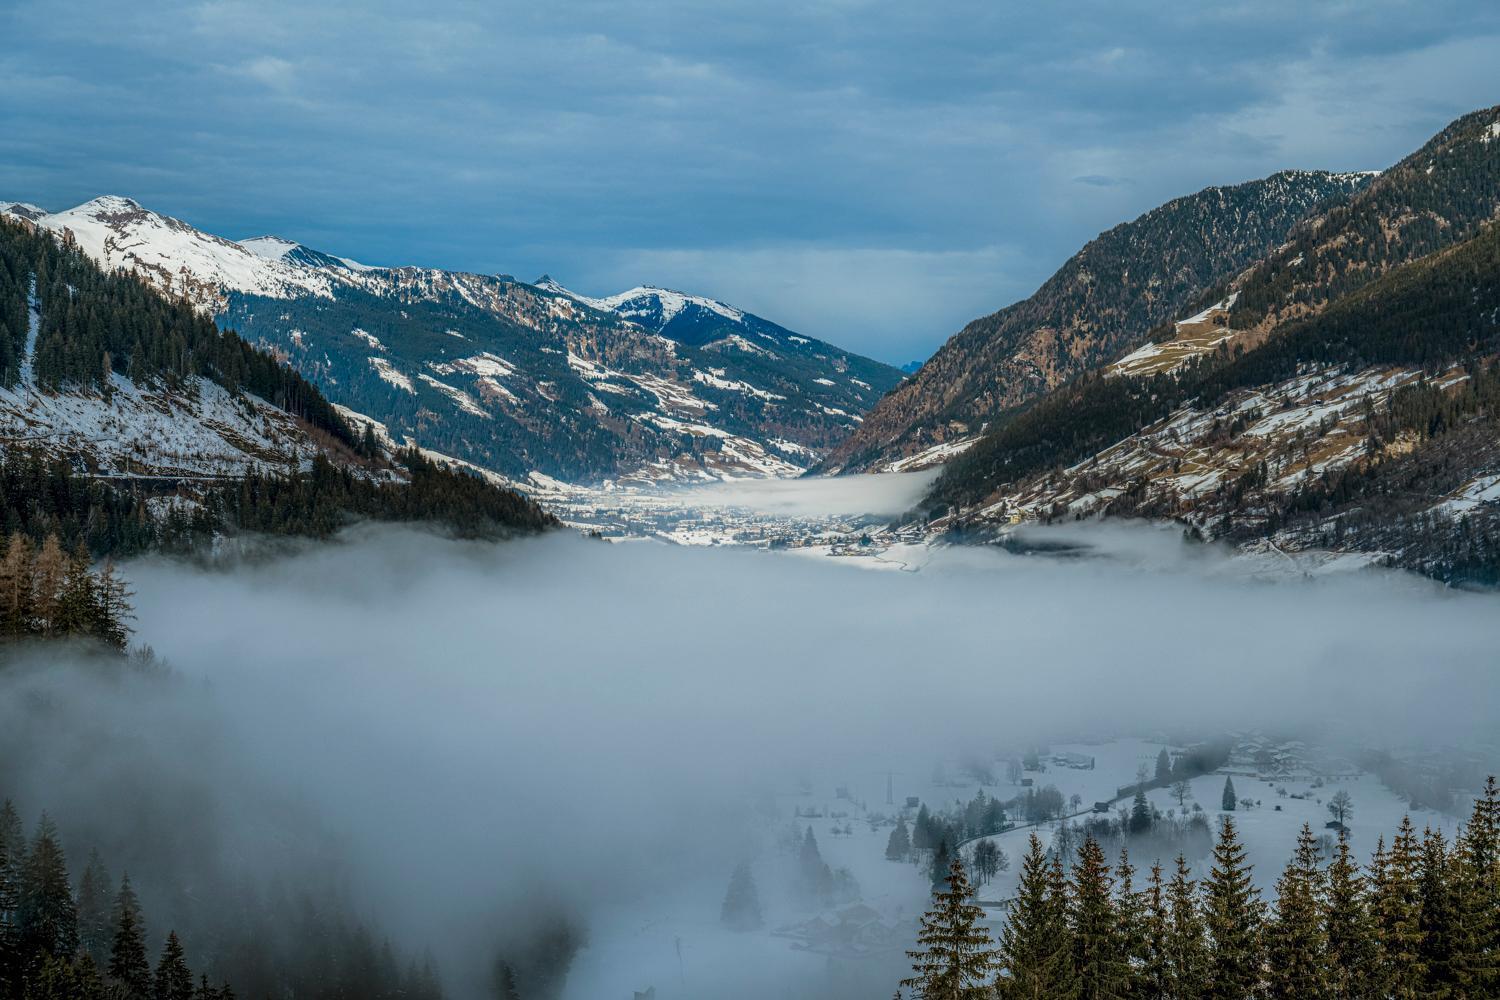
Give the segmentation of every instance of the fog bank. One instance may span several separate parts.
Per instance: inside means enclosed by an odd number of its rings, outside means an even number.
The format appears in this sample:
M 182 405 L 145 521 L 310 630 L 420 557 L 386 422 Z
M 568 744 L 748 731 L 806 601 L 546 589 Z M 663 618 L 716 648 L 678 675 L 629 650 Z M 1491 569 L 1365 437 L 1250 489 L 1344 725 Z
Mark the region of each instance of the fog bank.
M 859 572 L 842 563 L 755 552 L 610 545 L 562 535 L 495 546 L 443 541 L 419 532 L 364 529 L 333 545 L 228 573 L 151 560 L 127 567 L 138 594 L 138 631 L 185 679 L 176 683 L 106 683 L 82 675 L 0 676 L 0 741 L 24 800 L 76 816 L 146 771 L 174 774 L 156 808 L 171 813 L 188 797 L 237 862 L 254 871 L 331 856 L 396 936 L 439 951 L 452 997 L 480 996 L 480 952 L 541 898 L 557 899 L 589 920 L 595 957 L 571 979 L 569 997 L 623 997 L 654 982 L 659 997 L 839 995 L 824 982 L 785 981 L 788 967 L 756 957 L 783 944 L 760 935 L 690 976 L 673 956 L 631 948 L 630 916 L 658 896 L 701 900 L 705 929 L 714 926 L 727 872 L 738 859 L 767 857 L 770 824 L 752 808 L 809 771 L 875 787 L 887 770 L 925 769 L 941 753 L 988 753 L 1034 740 L 1168 729 L 1204 732 L 1272 726 L 1374 742 L 1489 743 L 1500 717 L 1494 656 L 1500 634 L 1495 598 L 1441 591 L 1415 578 L 1383 573 L 1267 584 L 1228 573 L 1219 557 L 1157 533 L 1130 536 L 1139 553 L 1129 561 L 1052 560 L 985 550 L 939 550 L 920 573 Z M 40 697 L 50 705 L 44 728 L 29 707 Z

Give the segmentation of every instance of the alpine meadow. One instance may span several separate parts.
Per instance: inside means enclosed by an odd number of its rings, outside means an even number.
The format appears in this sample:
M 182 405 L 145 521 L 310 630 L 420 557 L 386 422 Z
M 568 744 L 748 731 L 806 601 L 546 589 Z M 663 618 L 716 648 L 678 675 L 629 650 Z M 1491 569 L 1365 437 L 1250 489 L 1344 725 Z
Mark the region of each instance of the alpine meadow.
M 558 3 L 12 0 L 0 16 L 0 698 L 0 1000 L 1486 1000 L 1500 995 L 1500 38 L 1500 9 L 1477 0 L 1033 5 L 999 2 L 564 0 Z

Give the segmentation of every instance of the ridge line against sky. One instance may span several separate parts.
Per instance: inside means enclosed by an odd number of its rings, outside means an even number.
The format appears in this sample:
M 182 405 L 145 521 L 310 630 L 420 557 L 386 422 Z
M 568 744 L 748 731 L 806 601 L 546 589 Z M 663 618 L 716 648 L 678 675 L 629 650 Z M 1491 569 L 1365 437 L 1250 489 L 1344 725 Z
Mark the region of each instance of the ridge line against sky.
M 585 295 L 653 283 L 717 297 L 804 333 L 895 363 L 926 355 L 967 321 L 1025 296 L 1093 235 L 1181 194 L 1294 168 L 1345 170 L 1387 167 L 1461 113 L 1500 102 L 1492 55 L 1500 46 L 1500 7 L 1482 3 L 1249 4 L 1073 4 L 1067 13 L 993 1 L 918 5 L 844 0 L 804 3 L 476 3 L 300 5 L 281 0 L 108 5 L 100 0 L 18 0 L 1 12 L 0 87 L 8 127 L 0 131 L 0 196 L 59 210 L 113 192 L 231 239 L 271 233 L 372 264 L 414 263 L 531 279 L 545 271 Z

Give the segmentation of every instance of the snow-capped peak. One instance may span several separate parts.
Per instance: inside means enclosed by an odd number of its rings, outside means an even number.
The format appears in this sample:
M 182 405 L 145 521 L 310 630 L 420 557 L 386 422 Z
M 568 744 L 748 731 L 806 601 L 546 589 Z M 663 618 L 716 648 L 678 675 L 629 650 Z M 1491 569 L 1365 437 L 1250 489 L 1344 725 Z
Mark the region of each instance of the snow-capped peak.
M 11 215 L 34 222 L 47 214 L 46 210 L 34 204 L 23 202 L 0 202 L 0 215 Z
M 239 245 L 256 255 L 268 260 L 281 260 L 286 258 L 288 254 L 299 248 L 300 244 L 273 235 L 267 235 L 239 241 Z
M 93 215 L 146 213 L 147 211 L 138 202 L 128 197 L 117 195 L 102 195 L 68 211 L 72 213 L 89 214 Z
M 37 223 L 50 231 L 70 231 L 80 247 L 107 269 L 123 268 L 133 270 L 173 293 L 189 295 L 202 306 L 212 308 L 224 292 L 238 292 L 282 298 L 302 294 L 331 295 L 328 276 L 254 251 L 242 245 L 199 230 L 185 222 L 150 211 L 131 198 L 107 194 L 63 212 L 42 216 Z
M 566 296 L 602 311 L 612 313 L 659 332 L 688 307 L 693 306 L 716 314 L 734 323 L 743 323 L 745 315 L 742 311 L 717 300 L 650 285 L 640 285 L 619 293 L 603 297 L 590 297 L 571 291 L 545 273 L 533 283 L 538 288 Z

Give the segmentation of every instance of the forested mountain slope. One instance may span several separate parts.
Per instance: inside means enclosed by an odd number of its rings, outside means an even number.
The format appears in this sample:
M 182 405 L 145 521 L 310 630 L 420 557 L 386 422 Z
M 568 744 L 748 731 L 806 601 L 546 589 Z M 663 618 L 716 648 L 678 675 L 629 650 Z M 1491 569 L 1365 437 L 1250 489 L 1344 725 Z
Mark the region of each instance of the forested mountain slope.
M 1301 227 L 1290 243 L 1235 280 L 1207 323 L 1217 323 L 1211 347 L 1169 368 L 1123 364 L 1081 379 L 1002 420 L 973 449 L 950 464 L 928 500 L 938 526 L 968 527 L 1103 514 L 1179 519 L 1199 535 L 1370 552 L 1448 579 L 1500 583 L 1500 220 L 1500 107 L 1465 117 L 1353 198 Z
M 107 196 L 55 215 L 17 204 L 7 210 L 72 239 L 104 267 L 133 270 L 169 294 L 181 296 L 302 373 L 333 400 L 380 420 L 393 434 L 518 479 L 533 471 L 574 482 L 618 478 L 663 480 L 799 474 L 845 438 L 876 399 L 902 379 L 898 370 L 790 331 L 714 300 L 651 288 L 599 300 L 579 296 L 546 279 L 533 286 L 512 278 L 416 267 L 375 268 L 269 236 L 234 243 L 150 211 L 128 199 Z
M 366 432 L 357 434 L 339 411 L 299 373 L 215 324 L 184 299 L 165 296 L 133 274 L 103 271 L 66 236 L 61 239 L 27 221 L 0 219 L 0 521 L 0 530 L 40 537 L 55 533 L 70 547 L 82 541 L 96 554 L 202 541 L 222 531 L 244 528 L 280 533 L 327 535 L 352 517 L 444 521 L 461 530 L 479 534 L 537 530 L 554 522 L 529 501 L 465 473 L 449 472 L 414 452 L 394 452 Z
M 825 472 L 876 471 L 896 463 L 907 468 L 940 462 L 973 441 L 987 421 L 1148 340 L 1154 328 L 1178 315 L 1209 288 L 1235 274 L 1284 241 L 1295 223 L 1329 201 L 1342 198 L 1370 183 L 1368 175 L 1289 171 L 1240 185 L 1212 188 L 1175 200 L 1100 235 L 1066 263 L 1030 298 L 972 322 L 946 343 L 913 377 L 879 402 L 862 424 L 821 466 Z

